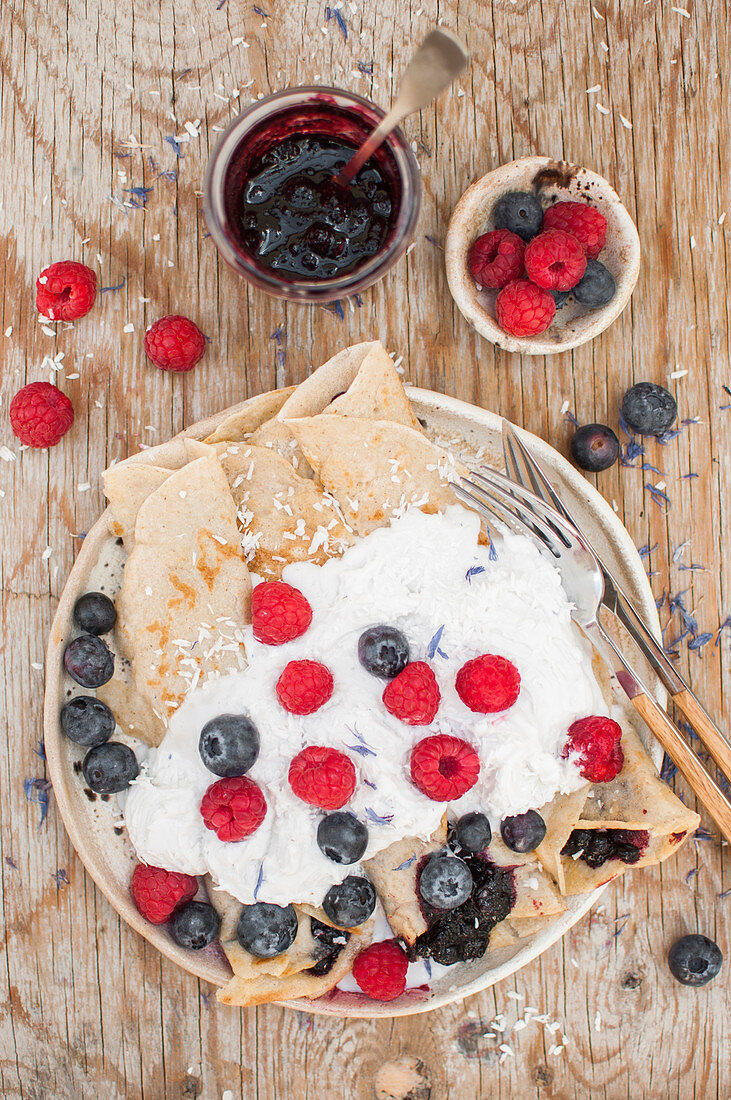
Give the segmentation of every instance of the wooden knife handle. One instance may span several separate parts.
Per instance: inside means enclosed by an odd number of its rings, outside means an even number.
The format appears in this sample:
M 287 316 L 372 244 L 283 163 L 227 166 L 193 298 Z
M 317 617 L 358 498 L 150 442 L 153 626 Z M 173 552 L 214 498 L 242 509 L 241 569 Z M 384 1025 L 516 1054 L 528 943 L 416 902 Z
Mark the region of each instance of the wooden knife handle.
M 719 767 L 729 781 L 731 781 L 731 745 L 721 732 L 692 692 L 686 689 L 679 692 L 673 696 L 673 700 L 686 716 L 699 734 L 701 740 L 708 749 Z
M 673 760 L 726 839 L 731 845 L 731 805 L 701 762 L 687 744 L 673 723 L 655 701 L 645 694 L 637 694 L 631 701 L 664 749 Z

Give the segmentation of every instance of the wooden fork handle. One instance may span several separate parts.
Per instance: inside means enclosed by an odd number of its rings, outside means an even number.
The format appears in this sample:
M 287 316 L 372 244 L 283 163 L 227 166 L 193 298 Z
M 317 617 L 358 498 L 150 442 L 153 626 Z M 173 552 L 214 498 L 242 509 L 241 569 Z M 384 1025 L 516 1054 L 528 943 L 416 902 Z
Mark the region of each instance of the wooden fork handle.
M 664 749 L 673 760 L 726 839 L 731 845 L 731 805 L 701 762 L 687 744 L 670 719 L 653 699 L 646 694 L 638 694 L 633 697 L 631 701 Z
M 731 782 L 731 745 L 707 713 L 700 702 L 691 691 L 684 689 L 672 696 L 674 703 L 679 707 L 695 728 L 701 739 L 728 780 Z

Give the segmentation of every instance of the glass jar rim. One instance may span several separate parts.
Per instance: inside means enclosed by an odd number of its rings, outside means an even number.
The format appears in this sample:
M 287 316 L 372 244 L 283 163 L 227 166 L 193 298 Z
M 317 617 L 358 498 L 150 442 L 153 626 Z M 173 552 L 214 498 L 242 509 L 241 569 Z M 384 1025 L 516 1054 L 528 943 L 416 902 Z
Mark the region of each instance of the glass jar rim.
M 229 221 L 224 198 L 226 174 L 232 158 L 240 143 L 253 128 L 269 118 L 310 102 L 332 100 L 332 108 L 352 106 L 361 108 L 378 124 L 387 114 L 381 107 L 354 92 L 325 85 L 305 85 L 281 90 L 253 103 L 234 119 L 221 136 L 208 162 L 204 184 L 204 214 L 209 232 L 217 248 L 228 264 L 250 283 L 276 296 L 296 301 L 331 301 L 354 294 L 372 284 L 400 258 L 413 234 L 420 208 L 421 186 L 419 167 L 412 149 L 400 128 L 395 128 L 385 140 L 395 162 L 402 188 L 402 201 L 393 236 L 385 248 L 353 271 L 330 279 L 285 281 L 250 261 L 243 250 L 236 248 L 230 239 Z

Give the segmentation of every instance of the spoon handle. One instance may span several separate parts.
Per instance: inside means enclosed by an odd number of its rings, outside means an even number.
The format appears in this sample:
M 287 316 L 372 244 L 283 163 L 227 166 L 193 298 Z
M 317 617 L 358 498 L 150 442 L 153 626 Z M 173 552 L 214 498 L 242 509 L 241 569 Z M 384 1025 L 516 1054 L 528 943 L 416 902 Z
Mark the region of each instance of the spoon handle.
M 371 133 L 353 156 L 335 178 L 335 183 L 340 186 L 347 186 L 363 165 L 383 142 L 388 135 L 398 124 L 407 112 L 399 108 L 398 100 L 378 126 Z

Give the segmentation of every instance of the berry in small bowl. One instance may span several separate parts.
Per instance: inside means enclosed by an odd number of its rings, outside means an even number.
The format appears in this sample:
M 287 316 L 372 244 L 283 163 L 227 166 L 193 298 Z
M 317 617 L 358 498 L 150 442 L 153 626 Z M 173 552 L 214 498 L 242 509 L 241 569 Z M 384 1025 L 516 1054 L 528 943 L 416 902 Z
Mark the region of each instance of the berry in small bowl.
M 463 195 L 452 214 L 445 245 L 445 258 L 449 288 L 459 308 L 474 329 L 504 350 L 530 354 L 549 354 L 568 350 L 594 338 L 614 321 L 626 305 L 637 280 L 640 256 L 639 238 L 634 223 L 609 183 L 588 169 L 538 156 L 509 162 L 475 182 Z

